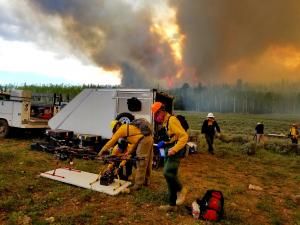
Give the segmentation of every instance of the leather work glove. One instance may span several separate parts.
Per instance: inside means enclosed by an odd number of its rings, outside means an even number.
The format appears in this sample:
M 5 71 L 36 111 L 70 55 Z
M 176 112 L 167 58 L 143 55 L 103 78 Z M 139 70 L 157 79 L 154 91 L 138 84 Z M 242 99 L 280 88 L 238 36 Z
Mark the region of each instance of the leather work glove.
M 132 155 L 130 153 L 126 152 L 121 158 L 121 159 L 126 161 L 127 160 L 131 159 L 132 157 Z
M 127 159 L 129 155 L 128 151 L 127 153 L 126 151 L 122 156 L 121 158 L 123 159 Z
M 107 170 L 111 170 L 115 167 L 114 166 L 113 164 L 109 164 L 107 168 L 109 169 Z
M 164 147 L 165 146 L 165 142 L 163 141 L 161 141 L 157 143 L 157 148 L 159 149 Z
M 126 160 L 124 160 L 120 163 L 119 167 L 124 167 L 126 163 Z
M 97 156 L 100 157 L 107 151 L 101 150 L 98 154 Z

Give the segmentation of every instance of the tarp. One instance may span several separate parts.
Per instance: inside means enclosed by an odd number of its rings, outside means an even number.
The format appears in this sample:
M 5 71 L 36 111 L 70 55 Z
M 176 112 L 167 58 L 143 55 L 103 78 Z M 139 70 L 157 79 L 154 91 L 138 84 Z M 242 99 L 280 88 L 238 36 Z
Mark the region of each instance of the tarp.
M 115 96 L 116 90 L 110 89 L 98 91 L 94 89 L 85 89 L 78 95 L 69 103 L 58 113 L 54 117 L 49 120 L 48 124 L 51 129 L 57 129 L 73 131 L 75 133 L 79 134 L 96 135 L 101 136 L 104 138 L 110 138 L 112 133 L 111 134 L 110 122 L 115 118 L 116 108 L 116 103 Z

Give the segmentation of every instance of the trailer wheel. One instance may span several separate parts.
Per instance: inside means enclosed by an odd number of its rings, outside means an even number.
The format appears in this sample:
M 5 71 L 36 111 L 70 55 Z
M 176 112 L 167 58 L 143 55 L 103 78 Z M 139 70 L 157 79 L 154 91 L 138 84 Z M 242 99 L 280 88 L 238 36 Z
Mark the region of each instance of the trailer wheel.
M 4 138 L 8 136 L 9 131 L 9 127 L 7 121 L 2 119 L 0 119 L 0 138 Z
M 127 112 L 123 113 L 119 113 L 121 114 L 117 115 L 116 120 L 120 121 L 122 124 L 126 124 L 125 123 L 127 124 L 134 120 L 134 116 L 130 113 L 126 113 Z

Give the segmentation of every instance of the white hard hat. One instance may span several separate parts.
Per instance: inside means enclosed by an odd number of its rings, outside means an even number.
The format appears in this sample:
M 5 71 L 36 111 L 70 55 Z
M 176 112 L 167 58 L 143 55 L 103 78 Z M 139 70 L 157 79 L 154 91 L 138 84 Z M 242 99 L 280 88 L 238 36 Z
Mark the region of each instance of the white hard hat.
M 207 118 L 214 118 L 214 117 L 213 113 L 208 113 Z

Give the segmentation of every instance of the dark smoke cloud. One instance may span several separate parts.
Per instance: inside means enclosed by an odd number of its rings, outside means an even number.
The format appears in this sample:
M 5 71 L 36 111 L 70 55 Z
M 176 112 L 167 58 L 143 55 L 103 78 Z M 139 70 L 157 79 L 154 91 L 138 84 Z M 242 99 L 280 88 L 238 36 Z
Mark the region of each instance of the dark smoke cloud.
M 137 9 L 127 2 L 122 0 L 91 0 L 87 1 L 77 0 L 30 0 L 31 4 L 36 10 L 41 11 L 46 15 L 63 17 L 64 26 L 66 30 L 66 37 L 71 43 L 74 49 L 79 49 L 94 60 L 98 65 L 107 69 L 121 68 L 124 77 L 122 79 L 124 86 L 139 87 L 154 86 L 157 80 L 176 73 L 176 69 L 171 60 L 170 50 L 168 46 L 158 42 L 157 37 L 149 31 L 152 23 L 152 18 L 151 11 L 146 3 Z
M 300 31 L 299 27 L 300 17 L 300 1 L 296 0 L 274 0 L 270 1 L 252 0 L 225 0 L 194 0 L 190 1 L 180 0 L 175 0 L 171 2 L 178 8 L 178 21 L 182 30 L 186 35 L 186 45 L 184 55 L 185 64 L 196 68 L 196 72 L 202 80 L 206 80 L 211 79 L 215 80 L 220 79 L 225 80 L 222 74 L 224 67 L 241 59 L 246 60 L 251 64 L 253 60 L 271 46 L 276 45 L 282 46 L 289 45 L 300 48 Z M 252 74 L 251 76 L 261 76 L 262 74 Z M 241 71 L 241 76 L 248 71 Z

